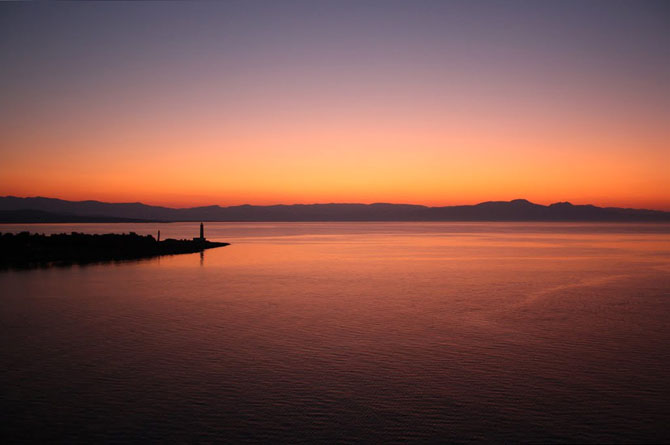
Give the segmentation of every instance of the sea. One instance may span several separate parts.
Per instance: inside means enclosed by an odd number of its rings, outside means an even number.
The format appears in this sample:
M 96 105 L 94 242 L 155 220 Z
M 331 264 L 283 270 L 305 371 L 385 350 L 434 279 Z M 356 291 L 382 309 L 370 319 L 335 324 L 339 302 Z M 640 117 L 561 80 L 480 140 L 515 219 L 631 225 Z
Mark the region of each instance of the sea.
M 0 390 L 3 436 L 7 442 L 117 442 L 416 443 L 444 442 L 535 443 L 632 443 L 670 442 L 670 224 L 386 222 L 205 223 L 205 237 L 232 244 L 198 253 L 129 261 L 21 270 L 0 270 Z M 66 233 L 71 232 L 161 234 L 161 239 L 198 237 L 199 222 L 185 223 L 0 225 L 0 232 Z

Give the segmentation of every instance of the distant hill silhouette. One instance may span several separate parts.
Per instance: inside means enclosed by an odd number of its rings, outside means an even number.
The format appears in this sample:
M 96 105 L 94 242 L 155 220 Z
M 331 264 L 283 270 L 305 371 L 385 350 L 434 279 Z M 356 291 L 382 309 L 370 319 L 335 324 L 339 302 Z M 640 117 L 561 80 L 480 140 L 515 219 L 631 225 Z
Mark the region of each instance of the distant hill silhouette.
M 147 220 L 132 218 L 126 218 L 106 216 L 89 216 L 50 212 L 39 210 L 26 209 L 24 210 L 0 210 L 0 223 L 109 223 L 132 222 L 148 222 Z
M 47 215 L 36 215 L 35 221 L 24 220 L 20 222 L 81 222 L 57 220 L 66 216 L 70 218 L 78 217 L 97 218 L 111 223 L 113 219 L 167 221 L 604 221 L 621 222 L 644 221 L 670 221 L 670 212 L 651 210 L 619 208 L 610 207 L 604 208 L 591 205 L 574 205 L 568 202 L 560 202 L 546 206 L 533 203 L 523 199 L 485 202 L 474 205 L 431 207 L 418 205 L 378 203 L 374 204 L 304 204 L 261 206 L 245 205 L 225 207 L 211 206 L 178 209 L 134 203 L 108 203 L 96 201 L 68 201 L 59 199 L 39 197 L 23 198 L 8 196 L 0 198 L 0 215 L 7 221 L 15 211 L 36 211 L 53 213 L 53 221 L 48 221 Z

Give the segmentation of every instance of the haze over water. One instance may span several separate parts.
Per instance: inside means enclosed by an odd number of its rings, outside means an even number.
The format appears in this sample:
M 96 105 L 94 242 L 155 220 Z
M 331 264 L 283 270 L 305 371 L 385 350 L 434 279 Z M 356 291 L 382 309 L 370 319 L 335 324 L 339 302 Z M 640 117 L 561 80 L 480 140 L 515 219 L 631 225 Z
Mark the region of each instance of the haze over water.
M 97 265 L 0 272 L 2 348 L 1 388 L 5 407 L 4 427 L 12 438 L 71 440 L 240 440 L 306 441 L 316 440 L 371 441 L 504 441 L 657 442 L 669 440 L 667 370 L 670 365 L 668 317 L 670 306 L 670 225 L 505 223 L 207 223 L 206 234 L 210 240 L 232 242 L 230 246 L 193 254 Z M 52 233 L 72 231 L 162 233 L 162 238 L 196 236 L 198 223 L 33 225 L 31 231 Z M 26 226 L 0 225 L 0 232 L 26 230 Z

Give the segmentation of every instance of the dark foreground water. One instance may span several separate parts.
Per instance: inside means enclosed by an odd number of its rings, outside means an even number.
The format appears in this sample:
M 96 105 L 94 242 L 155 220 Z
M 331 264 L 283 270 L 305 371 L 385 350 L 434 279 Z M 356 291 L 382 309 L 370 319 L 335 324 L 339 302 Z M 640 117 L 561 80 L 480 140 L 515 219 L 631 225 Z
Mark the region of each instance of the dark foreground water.
M 670 440 L 670 225 L 389 223 L 207 224 L 209 239 L 232 242 L 231 246 L 193 254 L 122 263 L 22 271 L 0 271 L 1 392 L 4 436 L 16 440 L 101 441 L 346 441 L 657 442 Z M 160 227 L 163 236 L 195 237 L 198 223 L 181 224 L 0 226 L 0 231 L 20 230 L 153 233 Z

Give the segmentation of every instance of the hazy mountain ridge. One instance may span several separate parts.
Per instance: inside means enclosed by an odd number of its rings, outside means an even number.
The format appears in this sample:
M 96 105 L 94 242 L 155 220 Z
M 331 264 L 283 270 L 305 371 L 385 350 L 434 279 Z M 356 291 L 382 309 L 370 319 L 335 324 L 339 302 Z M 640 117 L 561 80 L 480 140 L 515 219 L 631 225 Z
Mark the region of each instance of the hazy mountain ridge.
M 150 222 L 147 220 L 132 218 L 115 217 L 109 216 L 83 215 L 78 215 L 66 213 L 61 213 L 30 209 L 23 209 L 21 210 L 0 210 L 0 223 L 11 223 L 15 224 L 28 223 L 109 223 Z
M 607 207 L 599 207 L 592 205 L 574 205 L 568 202 L 558 202 L 547 206 L 533 203 L 523 199 L 509 201 L 488 201 L 473 205 L 431 207 L 420 205 L 379 203 L 369 204 L 343 203 L 279 205 L 263 206 L 245 205 L 222 207 L 217 205 L 188 208 L 173 208 L 135 203 L 109 203 L 97 201 L 69 201 L 55 198 L 35 197 L 23 198 L 8 196 L 0 198 L 0 210 L 6 218 L 12 218 L 8 212 L 29 211 L 50 212 L 58 223 L 66 215 L 72 218 L 89 217 L 110 221 L 119 218 L 135 220 L 170 221 L 192 221 L 196 220 L 211 221 L 670 221 L 670 212 L 654 210 Z M 42 214 L 42 221 L 22 221 L 27 222 L 47 222 Z

